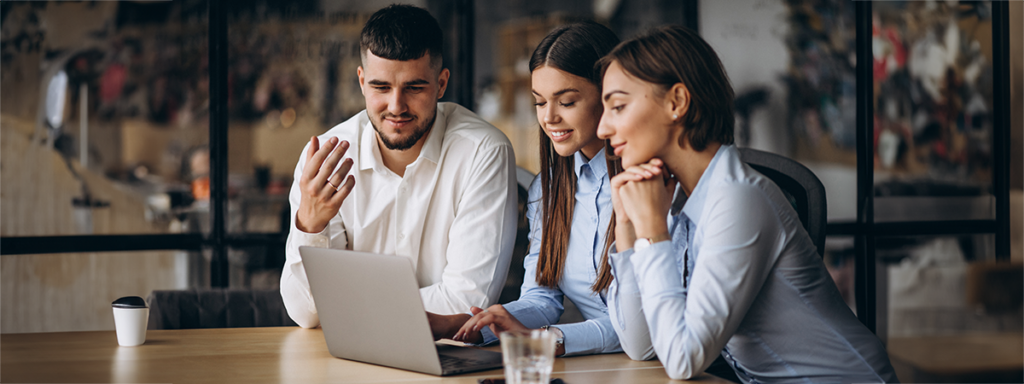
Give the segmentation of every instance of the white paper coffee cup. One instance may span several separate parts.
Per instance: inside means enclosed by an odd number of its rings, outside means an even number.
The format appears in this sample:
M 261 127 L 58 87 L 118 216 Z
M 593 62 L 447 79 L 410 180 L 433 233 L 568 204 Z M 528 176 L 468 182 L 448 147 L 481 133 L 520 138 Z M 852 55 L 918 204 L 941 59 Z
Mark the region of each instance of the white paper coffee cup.
M 148 322 L 149 309 L 142 298 L 135 296 L 130 297 L 123 297 L 113 302 L 113 313 L 116 333 L 119 345 L 124 346 L 137 346 L 143 344 L 146 338 L 146 330 Z

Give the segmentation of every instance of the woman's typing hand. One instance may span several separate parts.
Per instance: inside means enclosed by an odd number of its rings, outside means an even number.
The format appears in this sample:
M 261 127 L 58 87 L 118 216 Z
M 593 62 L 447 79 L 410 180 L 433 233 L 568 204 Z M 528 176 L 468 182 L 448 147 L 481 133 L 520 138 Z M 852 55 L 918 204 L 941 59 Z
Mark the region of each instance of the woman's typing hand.
M 496 335 L 506 331 L 524 331 L 528 329 L 505 309 L 502 305 L 498 304 L 489 307 L 485 310 L 477 307 L 472 307 L 471 312 L 475 315 L 467 321 L 465 323 L 452 339 L 468 343 L 478 343 L 482 341 L 482 335 L 480 331 L 483 327 L 490 327 L 490 330 Z

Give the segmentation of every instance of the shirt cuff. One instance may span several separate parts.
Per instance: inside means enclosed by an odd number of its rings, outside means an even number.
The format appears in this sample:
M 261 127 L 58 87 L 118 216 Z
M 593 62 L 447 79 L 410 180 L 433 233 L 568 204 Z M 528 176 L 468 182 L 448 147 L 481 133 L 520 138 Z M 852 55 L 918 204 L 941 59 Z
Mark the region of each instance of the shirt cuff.
M 593 333 L 589 333 L 587 328 L 592 325 L 585 322 L 580 323 L 552 325 L 551 328 L 558 328 L 563 334 L 564 352 L 563 356 L 569 356 L 586 352 L 600 351 L 605 343 L 598 337 L 594 337 Z
M 634 249 L 630 248 L 622 252 L 618 252 L 614 241 L 609 249 L 609 262 L 612 274 L 615 279 L 625 278 L 626 273 L 632 274 L 632 266 L 630 260 L 631 257 L 634 253 Z
M 625 250 L 627 251 L 619 252 L 617 250 L 617 241 L 612 241 L 612 242 L 609 248 L 609 254 L 617 254 L 624 253 L 628 255 L 628 254 L 632 254 L 633 250 L 632 248 Z
M 491 332 L 489 325 L 488 327 L 484 327 L 480 330 L 482 337 L 482 342 L 478 344 L 472 344 L 470 345 L 481 346 L 488 345 L 497 342 L 499 338 Z
M 660 241 L 649 246 L 639 251 L 631 253 L 628 258 L 635 268 L 639 267 L 642 263 L 658 261 L 666 257 L 674 257 L 673 253 L 674 247 L 673 243 L 670 239 L 669 241 Z
M 634 254 L 633 250 L 631 249 L 624 252 L 616 254 L 609 254 L 610 264 L 613 276 L 617 283 L 618 292 L 622 294 L 630 294 L 639 292 L 631 259 Z
M 679 264 L 676 259 L 675 249 L 672 241 L 664 241 L 652 244 L 648 247 L 633 254 L 629 259 L 636 281 L 644 281 L 645 289 L 654 292 L 662 292 L 668 289 L 682 288 L 682 278 L 679 269 Z
M 293 238 L 296 242 L 297 245 L 303 245 L 321 248 L 329 248 L 330 244 L 329 229 L 330 225 L 328 225 L 320 233 L 307 233 L 296 227 L 294 232 L 293 230 Z

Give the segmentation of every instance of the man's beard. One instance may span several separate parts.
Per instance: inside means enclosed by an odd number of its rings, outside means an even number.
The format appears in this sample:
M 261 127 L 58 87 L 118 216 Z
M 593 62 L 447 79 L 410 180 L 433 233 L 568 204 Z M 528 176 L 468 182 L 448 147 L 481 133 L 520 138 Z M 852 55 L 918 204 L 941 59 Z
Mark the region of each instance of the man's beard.
M 426 124 L 416 128 L 411 134 L 404 138 L 400 138 L 396 141 L 392 141 L 389 137 L 382 132 L 373 119 L 370 119 L 371 124 L 376 132 L 381 141 L 388 150 L 406 150 L 411 148 L 425 135 L 429 132 L 436 118 L 436 112 Z M 408 118 L 408 115 L 400 115 L 399 118 Z M 382 122 L 387 116 L 382 115 L 380 119 Z

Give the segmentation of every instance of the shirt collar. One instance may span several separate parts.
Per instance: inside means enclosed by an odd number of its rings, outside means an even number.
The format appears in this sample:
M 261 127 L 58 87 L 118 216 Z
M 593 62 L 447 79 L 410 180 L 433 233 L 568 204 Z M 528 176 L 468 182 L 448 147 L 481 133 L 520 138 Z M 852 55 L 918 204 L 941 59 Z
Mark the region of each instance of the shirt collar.
M 377 171 L 379 167 L 383 167 L 383 163 L 382 159 L 376 138 L 376 133 L 374 127 L 367 116 L 367 118 L 360 135 L 360 143 L 358 147 L 360 164 L 358 169 L 362 170 L 373 169 Z
M 584 164 L 589 165 L 594 176 L 599 180 L 605 178 L 607 174 L 607 165 L 604 152 L 606 150 L 602 147 L 594 157 L 588 161 L 585 158 L 581 151 L 577 151 L 574 155 L 574 170 L 578 180 L 581 176 L 582 168 Z
M 368 112 L 364 111 L 367 115 L 361 134 L 359 148 L 360 170 L 373 169 L 377 171 L 383 171 L 384 167 L 379 146 L 377 140 L 376 131 L 368 116 Z M 435 120 L 417 159 L 424 158 L 436 164 L 439 162 L 446 122 L 442 107 L 439 102 Z
M 419 157 L 429 160 L 435 164 L 439 163 L 443 140 L 447 126 L 447 114 L 442 103 L 438 103 L 435 112 L 435 119 L 432 127 L 427 136 L 426 141 L 420 152 Z
M 722 145 L 716 152 L 708 166 L 699 179 L 697 184 L 694 189 L 688 197 L 685 204 L 681 210 L 694 225 L 698 225 L 699 216 L 703 210 L 712 176 L 720 158 L 729 150 L 735 147 L 731 145 Z

